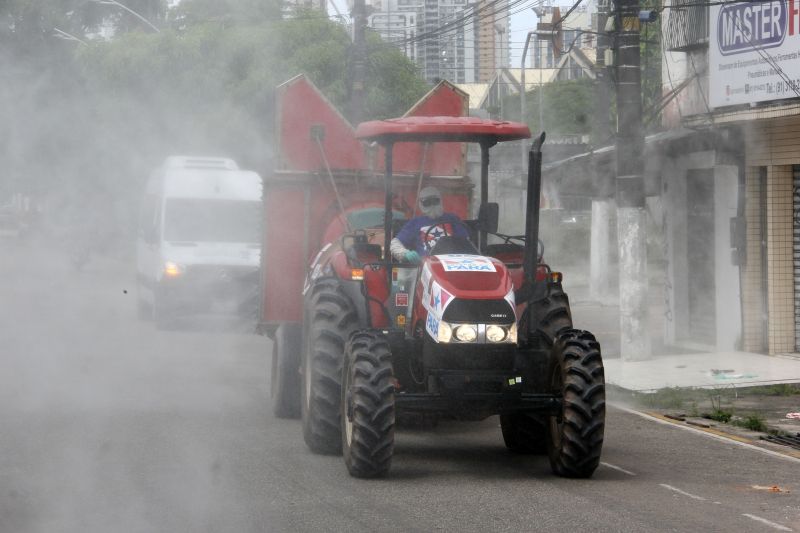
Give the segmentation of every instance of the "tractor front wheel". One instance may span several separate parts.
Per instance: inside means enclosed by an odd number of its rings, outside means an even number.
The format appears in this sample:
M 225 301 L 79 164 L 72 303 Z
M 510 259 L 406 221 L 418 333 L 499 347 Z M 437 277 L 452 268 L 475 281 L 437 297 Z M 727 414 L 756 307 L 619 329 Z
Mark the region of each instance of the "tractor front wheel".
M 306 314 L 303 362 L 301 415 L 302 414 L 304 440 L 312 452 L 323 454 L 341 454 L 341 383 L 345 344 L 358 324 L 358 317 L 354 306 L 335 279 L 319 280 L 311 289 L 312 292 Z
M 547 447 L 552 470 L 556 475 L 572 478 L 589 478 L 599 465 L 604 435 L 605 415 L 605 395 L 604 372 L 599 343 L 590 332 L 576 330 L 567 330 L 560 333 L 552 349 L 549 375 L 551 392 L 562 397 L 562 409 L 549 417 Z
M 390 350 L 387 342 L 381 335 L 365 331 L 354 333 L 347 345 L 342 392 L 342 444 L 345 463 L 351 476 L 362 478 L 371 478 L 385 475 L 390 467 L 394 446 L 395 405 L 394 400 L 394 384 Z

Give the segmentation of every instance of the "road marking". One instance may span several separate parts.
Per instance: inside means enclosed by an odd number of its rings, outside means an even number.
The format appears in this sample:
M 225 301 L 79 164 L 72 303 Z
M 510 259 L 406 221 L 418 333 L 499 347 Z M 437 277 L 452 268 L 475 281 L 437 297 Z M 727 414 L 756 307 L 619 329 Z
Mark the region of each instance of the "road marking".
M 745 513 L 741 516 L 744 516 L 753 520 L 760 522 L 773 528 L 774 529 L 782 531 L 794 531 L 787 527 L 780 524 L 775 523 L 763 518 L 759 517 L 755 515 Z
M 658 423 L 709 437 L 721 441 L 756 451 L 764 454 L 798 463 L 800 463 L 800 458 L 786 454 L 792 452 L 782 453 L 760 447 L 749 443 L 736 440 L 731 436 L 717 432 L 713 432 L 699 428 L 678 423 L 647 413 L 640 412 L 620 405 L 612 404 L 612 406 L 626 413 L 633 414 L 645 419 Z
M 604 462 L 599 463 L 604 466 L 621 472 L 631 476 L 636 476 L 636 474 L 632 472 L 617 466 Z
M 659 484 L 659 486 L 673 491 L 677 493 L 696 500 L 701 501 L 706 501 L 706 498 L 689 493 L 677 488 L 667 484 Z

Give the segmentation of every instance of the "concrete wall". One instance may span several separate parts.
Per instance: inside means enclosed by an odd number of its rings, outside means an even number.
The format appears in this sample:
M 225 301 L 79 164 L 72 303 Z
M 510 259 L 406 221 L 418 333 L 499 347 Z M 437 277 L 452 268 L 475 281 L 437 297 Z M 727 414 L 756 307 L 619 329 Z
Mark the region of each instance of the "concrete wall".
M 733 265 L 730 228 L 730 219 L 737 217 L 738 187 L 738 167 L 729 165 L 716 165 L 714 171 L 715 193 L 715 251 L 717 350 L 730 351 L 741 349 L 742 321 L 741 304 L 741 287 L 739 277 L 739 267 Z
M 732 350 L 736 348 L 741 336 L 740 288 L 738 267 L 733 265 L 731 257 L 730 219 L 737 215 L 738 185 L 738 169 L 734 166 L 716 164 L 715 151 L 702 151 L 682 155 L 680 159 L 664 158 L 662 187 L 665 213 L 666 267 L 664 332 L 666 343 L 689 348 L 721 350 Z M 692 271 L 691 260 L 688 256 L 687 239 L 687 213 L 686 204 L 687 184 L 686 177 L 688 169 L 714 169 L 714 197 L 715 223 L 714 244 L 716 336 L 716 346 L 698 345 L 685 338 L 689 327 L 689 308 L 688 281 Z

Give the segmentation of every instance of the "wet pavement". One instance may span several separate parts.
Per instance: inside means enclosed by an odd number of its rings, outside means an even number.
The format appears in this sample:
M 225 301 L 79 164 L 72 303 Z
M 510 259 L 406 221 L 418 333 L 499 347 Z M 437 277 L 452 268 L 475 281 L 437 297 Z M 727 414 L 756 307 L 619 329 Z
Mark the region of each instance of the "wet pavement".
M 546 456 L 511 454 L 503 444 L 497 416 L 477 423 L 444 422 L 430 432 L 398 431 L 392 469 L 385 480 L 350 479 L 341 457 L 312 455 L 303 443 L 300 421 L 273 418 L 268 397 L 270 341 L 260 336 L 205 328 L 159 331 L 149 322 L 136 321 L 135 278 L 129 263 L 93 259 L 77 273 L 58 254 L 3 250 L 0 291 L 0 367 L 0 481 L 0 532 L 292 531 L 665 531 L 800 531 L 800 460 L 673 424 L 614 406 L 608 407 L 602 463 L 590 480 L 553 477 Z

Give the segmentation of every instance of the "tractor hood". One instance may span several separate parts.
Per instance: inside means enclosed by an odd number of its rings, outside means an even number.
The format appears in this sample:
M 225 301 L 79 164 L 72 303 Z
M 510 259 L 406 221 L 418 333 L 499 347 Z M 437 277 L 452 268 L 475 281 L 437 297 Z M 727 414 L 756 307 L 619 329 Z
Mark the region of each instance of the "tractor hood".
M 421 279 L 422 286 L 421 303 L 427 312 L 426 330 L 435 342 L 455 342 L 451 328 L 460 329 L 459 324 L 474 330 L 473 340 L 463 339 L 459 341 L 487 343 L 487 326 L 492 325 L 503 328 L 504 338 L 493 342 L 516 343 L 516 317 L 513 284 L 507 269 L 503 263 L 493 258 L 476 255 L 453 254 L 432 256 L 424 263 Z
M 438 284 L 455 298 L 472 299 L 504 299 L 514 287 L 506 267 L 502 262 L 494 258 L 477 255 L 457 254 L 433 255 L 427 262 L 426 269 L 430 269 L 431 276 Z

